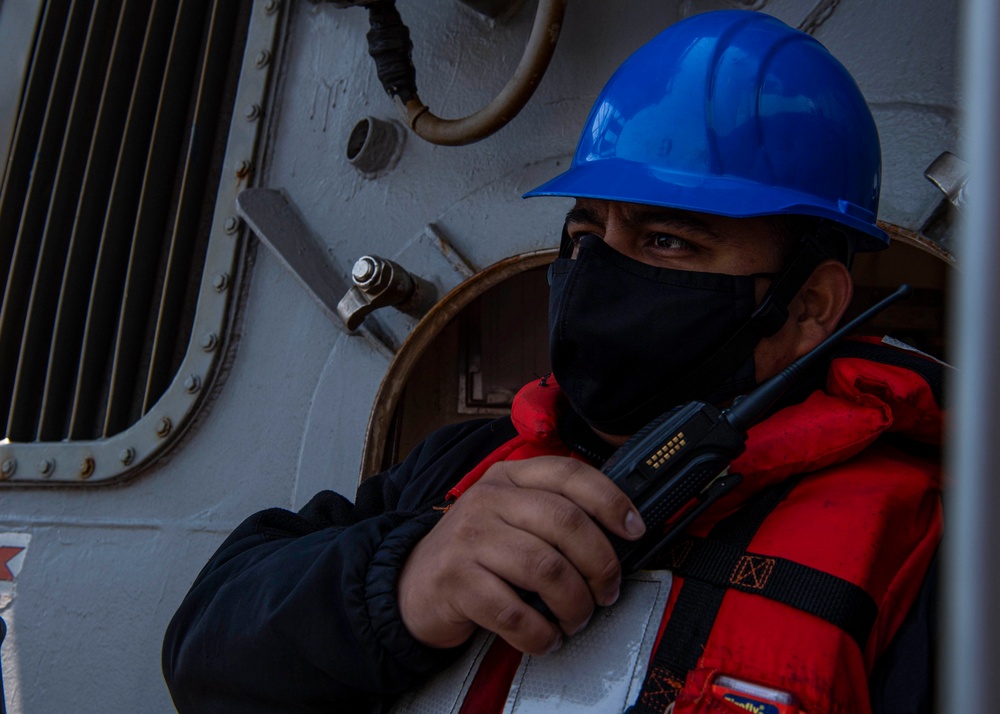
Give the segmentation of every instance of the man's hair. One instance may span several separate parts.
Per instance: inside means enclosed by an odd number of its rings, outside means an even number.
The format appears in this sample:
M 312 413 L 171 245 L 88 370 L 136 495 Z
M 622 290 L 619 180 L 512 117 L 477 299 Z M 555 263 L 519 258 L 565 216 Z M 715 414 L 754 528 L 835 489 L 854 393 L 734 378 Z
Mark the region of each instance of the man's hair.
M 779 265 L 785 266 L 792 257 L 799 243 L 805 236 L 818 230 L 823 220 L 812 216 L 796 215 L 774 215 L 770 218 L 777 245 Z M 852 256 L 849 238 L 843 232 L 835 231 L 824 237 L 823 248 L 826 257 L 838 260 L 850 268 Z

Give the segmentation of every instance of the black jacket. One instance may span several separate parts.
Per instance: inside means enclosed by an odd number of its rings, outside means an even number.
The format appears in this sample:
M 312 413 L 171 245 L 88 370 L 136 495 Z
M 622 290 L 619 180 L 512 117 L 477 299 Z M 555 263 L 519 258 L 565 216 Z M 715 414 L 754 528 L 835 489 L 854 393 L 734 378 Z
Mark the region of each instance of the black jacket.
M 478 420 L 444 428 L 430 436 L 401 463 L 361 484 L 354 504 L 330 490 L 318 494 L 297 514 L 272 508 L 249 517 L 226 540 L 202 570 L 168 627 L 162 651 L 163 672 L 179 712 L 377 712 L 381 697 L 413 686 L 448 664 L 459 651 L 427 648 L 411 638 L 400 620 L 394 592 L 398 572 L 413 546 L 441 516 L 432 506 L 440 503 L 448 489 L 485 457 L 516 434 L 509 418 L 492 421 Z
M 162 670 L 179 712 L 376 712 L 392 695 L 425 680 L 453 660 L 460 650 L 437 650 L 423 646 L 411 638 L 400 620 L 394 591 L 398 572 L 415 543 L 437 522 L 441 512 L 434 510 L 449 488 L 491 452 L 516 434 L 510 420 L 464 422 L 435 432 L 397 466 L 362 483 L 355 504 L 328 490 L 317 495 L 297 514 L 274 508 L 252 515 L 231 534 L 204 567 L 168 627 L 162 651 Z M 873 675 L 870 687 L 875 714 L 929 712 L 933 677 L 934 574 Z

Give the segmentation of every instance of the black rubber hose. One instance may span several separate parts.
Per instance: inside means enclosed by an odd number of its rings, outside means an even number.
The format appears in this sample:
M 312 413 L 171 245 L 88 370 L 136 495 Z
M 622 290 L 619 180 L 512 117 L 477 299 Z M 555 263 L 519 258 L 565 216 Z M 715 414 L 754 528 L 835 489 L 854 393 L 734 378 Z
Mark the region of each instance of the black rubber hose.
M 381 0 L 366 6 L 369 12 L 370 29 L 366 36 L 370 55 L 375 61 L 378 77 L 385 91 L 392 97 L 399 97 L 404 103 L 413 99 L 417 96 L 415 76 L 416 72 L 412 60 L 413 45 L 408 30 L 395 6 L 395 0 Z

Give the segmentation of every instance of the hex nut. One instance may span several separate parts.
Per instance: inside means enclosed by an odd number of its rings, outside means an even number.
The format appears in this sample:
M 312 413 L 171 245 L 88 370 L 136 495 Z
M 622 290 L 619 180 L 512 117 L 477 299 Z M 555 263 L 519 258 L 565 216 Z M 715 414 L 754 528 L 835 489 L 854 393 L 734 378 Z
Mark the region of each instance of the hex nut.
M 214 289 L 218 292 L 223 292 L 229 287 L 229 277 L 227 273 L 216 273 L 212 282 Z
M 202 339 L 200 345 L 205 352 L 211 352 L 216 349 L 218 342 L 218 336 L 214 333 L 207 333 Z
M 161 438 L 167 436 L 170 432 L 172 428 L 172 423 L 169 417 L 163 417 L 157 422 L 155 430 L 157 435 Z
M 125 447 L 119 454 L 119 459 L 123 465 L 127 466 L 131 464 L 135 456 L 135 452 L 134 448 L 130 447 Z
M 241 219 L 236 216 L 230 216 L 225 219 L 223 226 L 224 231 L 228 234 L 234 234 L 239 231 L 241 224 Z
M 186 392 L 193 394 L 199 391 L 201 387 L 201 379 L 196 375 L 192 374 L 187 377 L 184 382 L 184 388 Z
M 42 476 L 47 477 L 52 474 L 55 468 L 55 460 L 51 458 L 43 458 L 39 464 L 39 471 Z
M 0 478 L 5 479 L 10 478 L 16 472 L 17 466 L 17 462 L 15 458 L 9 458 L 0 463 Z
M 79 475 L 81 479 L 87 479 L 94 473 L 95 467 L 95 459 L 91 456 L 86 456 L 81 463 L 79 471 Z
M 260 105 L 255 103 L 247 107 L 244 111 L 244 117 L 249 121 L 254 121 L 258 119 L 262 114 L 262 109 Z
M 255 64 L 257 68 L 264 68 L 270 63 L 271 55 L 268 50 L 261 50 L 257 55 L 255 59 Z

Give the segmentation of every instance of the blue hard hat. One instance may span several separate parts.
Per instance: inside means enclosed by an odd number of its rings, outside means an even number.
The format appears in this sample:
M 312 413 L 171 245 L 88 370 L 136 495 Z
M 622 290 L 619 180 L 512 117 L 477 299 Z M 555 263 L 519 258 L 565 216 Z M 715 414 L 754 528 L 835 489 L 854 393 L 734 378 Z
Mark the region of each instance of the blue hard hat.
M 874 251 L 888 246 L 888 235 L 876 225 L 881 169 L 880 147 L 876 125 L 862 94 L 846 69 L 817 40 L 764 13 L 727 9 L 693 16 L 669 27 L 627 59 L 606 84 L 588 118 L 569 170 L 530 192 L 525 197 L 551 195 L 633 202 L 736 217 L 783 214 L 812 216 L 832 220 L 849 229 L 855 251 Z

